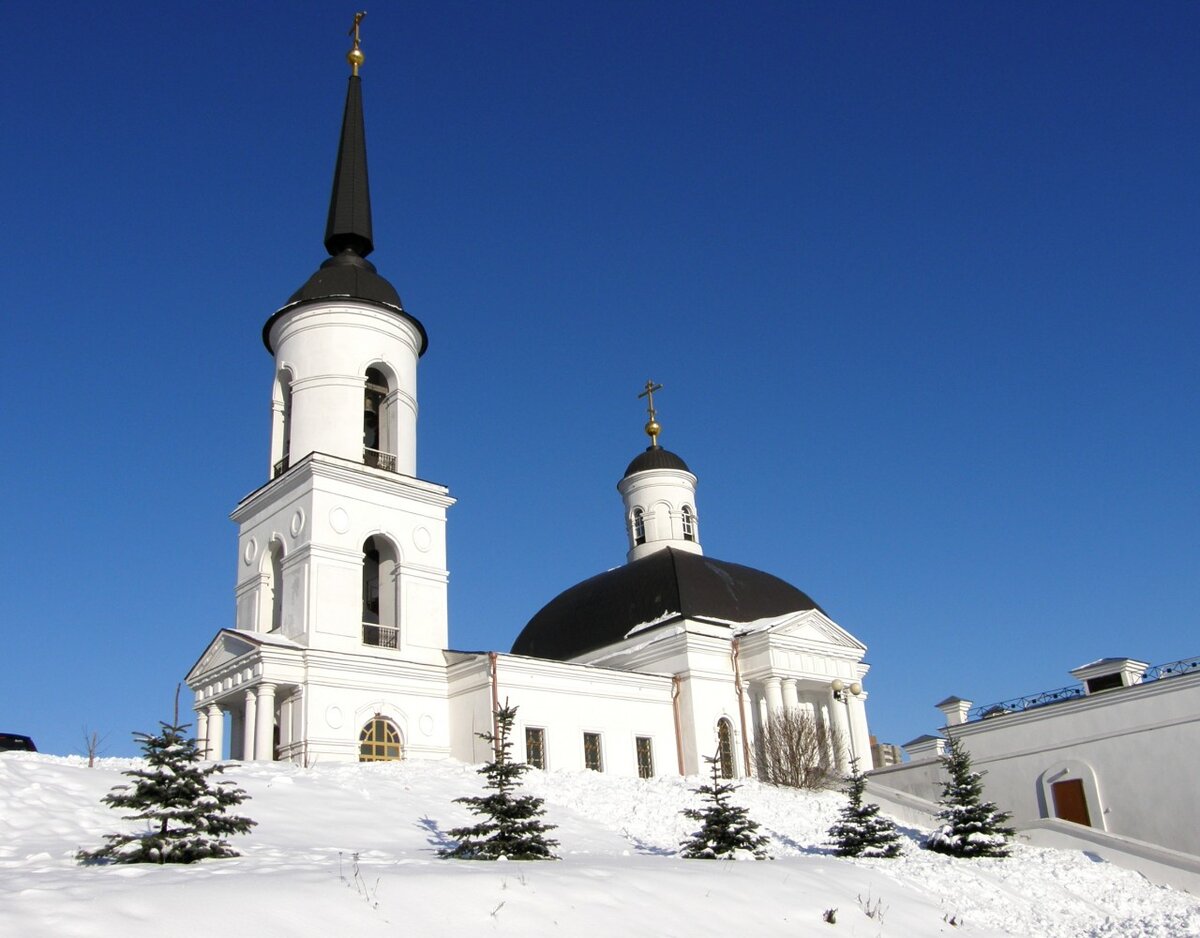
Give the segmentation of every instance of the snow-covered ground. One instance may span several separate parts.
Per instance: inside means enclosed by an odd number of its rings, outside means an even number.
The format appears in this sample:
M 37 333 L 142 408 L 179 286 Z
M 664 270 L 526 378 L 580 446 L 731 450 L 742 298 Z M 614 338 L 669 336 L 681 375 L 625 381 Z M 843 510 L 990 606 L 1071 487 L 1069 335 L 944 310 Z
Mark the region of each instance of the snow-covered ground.
M 800 793 L 746 782 L 734 796 L 771 835 L 773 862 L 686 861 L 674 855 L 678 842 L 697 826 L 678 813 L 696 802 L 693 779 L 631 780 L 584 772 L 530 772 L 526 788 L 546 800 L 547 820 L 558 825 L 561 863 L 452 862 L 435 856 L 446 830 L 473 819 L 453 798 L 478 792 L 483 782 L 472 767 L 453 762 L 321 765 L 306 769 L 284 764 L 231 764 L 225 774 L 252 796 L 240 811 L 259 822 L 250 835 L 233 840 L 244 856 L 187 866 L 80 866 L 72 859 L 79 848 L 94 848 L 123 822 L 100 799 L 136 760 L 104 759 L 92 770 L 79 758 L 5 752 L 0 757 L 0 933 L 15 938 L 89 936 L 429 936 L 469 934 L 603 936 L 850 936 L 1001 935 L 1130 938 L 1200 935 L 1200 897 L 1152 885 L 1140 875 L 1077 853 L 1018 845 L 1008 860 L 956 860 L 916 849 L 913 830 L 903 858 L 861 861 L 834 858 L 821 844 L 843 798 L 834 793 Z M 834 925 L 822 921 L 827 909 L 837 909 Z

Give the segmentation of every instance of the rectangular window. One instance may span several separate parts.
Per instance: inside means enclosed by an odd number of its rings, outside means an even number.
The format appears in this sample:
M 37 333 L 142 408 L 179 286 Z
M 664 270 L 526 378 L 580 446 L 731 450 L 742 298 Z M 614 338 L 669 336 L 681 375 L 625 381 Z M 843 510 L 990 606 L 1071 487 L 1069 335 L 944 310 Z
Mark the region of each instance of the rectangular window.
M 636 751 L 639 778 L 652 778 L 654 775 L 651 737 L 638 736 L 636 740 Z
M 533 768 L 546 769 L 545 754 L 545 734 L 544 729 L 535 727 L 525 727 L 526 763 Z
M 599 772 L 603 770 L 601 750 L 601 735 L 597 733 L 588 733 L 584 732 L 583 736 L 585 763 L 585 768 Z

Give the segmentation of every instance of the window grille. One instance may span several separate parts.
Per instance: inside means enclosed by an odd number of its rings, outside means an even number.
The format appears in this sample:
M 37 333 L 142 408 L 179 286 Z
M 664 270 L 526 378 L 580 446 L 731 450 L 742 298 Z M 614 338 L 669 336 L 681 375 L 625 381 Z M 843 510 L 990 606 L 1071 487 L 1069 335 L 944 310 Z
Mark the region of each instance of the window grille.
M 695 541 L 695 530 L 694 517 L 690 508 L 687 505 L 683 506 L 681 514 L 682 518 L 682 531 L 684 539 L 688 541 Z
M 390 761 L 403 759 L 403 748 L 399 731 L 389 719 L 377 717 L 367 723 L 360 735 L 360 754 L 359 761 L 365 762 L 374 761 Z
M 652 778 L 654 775 L 652 749 L 652 742 L 650 737 L 636 737 L 636 752 L 639 778 Z
M 603 771 L 601 748 L 601 735 L 597 733 L 583 733 L 585 768 L 599 772 Z
M 526 727 L 525 732 L 526 762 L 529 766 L 540 769 L 546 769 L 545 750 L 545 739 L 544 728 Z
M 728 718 L 721 718 L 718 722 L 718 758 L 721 777 L 725 779 L 732 779 L 734 775 L 734 763 L 732 726 Z

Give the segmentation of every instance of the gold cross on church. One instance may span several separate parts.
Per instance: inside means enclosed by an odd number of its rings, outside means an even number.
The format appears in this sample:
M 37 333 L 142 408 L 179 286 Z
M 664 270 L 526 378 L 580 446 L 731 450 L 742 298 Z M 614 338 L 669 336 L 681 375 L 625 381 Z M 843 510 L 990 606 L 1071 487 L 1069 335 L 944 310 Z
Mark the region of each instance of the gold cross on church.
M 353 47 L 347 54 L 347 61 L 352 65 L 352 74 L 357 77 L 359 68 L 365 59 L 360 47 L 360 24 L 363 18 L 367 15 L 365 11 L 355 13 L 352 27 L 347 34 L 353 36 Z
M 647 404 L 649 419 L 645 426 L 645 431 L 651 438 L 652 446 L 658 447 L 658 436 L 662 429 L 656 418 L 656 411 L 654 406 L 653 397 L 654 392 L 662 390 L 663 386 L 648 379 L 643 391 L 638 394 L 638 398 L 647 398 Z

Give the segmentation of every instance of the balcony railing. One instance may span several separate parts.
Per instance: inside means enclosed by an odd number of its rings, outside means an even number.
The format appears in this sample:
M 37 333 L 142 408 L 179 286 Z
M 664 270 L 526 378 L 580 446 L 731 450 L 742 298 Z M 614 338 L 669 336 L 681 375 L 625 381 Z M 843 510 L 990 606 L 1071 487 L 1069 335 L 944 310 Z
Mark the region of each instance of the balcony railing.
M 281 459 L 274 463 L 273 469 L 272 478 L 277 478 L 285 472 L 286 472 L 290 464 L 290 457 L 286 455 Z
M 362 640 L 364 645 L 394 649 L 398 649 L 399 645 L 398 639 L 399 635 L 399 628 L 369 623 L 363 623 Z
M 369 466 L 392 472 L 397 472 L 396 464 L 397 460 L 396 455 L 367 447 L 364 447 L 364 463 Z
M 983 720 L 1087 696 L 1085 689 L 1080 683 L 1040 693 L 975 707 L 968 711 L 968 721 Z M 1193 657 L 1147 668 L 1139 683 L 1145 684 L 1183 674 L 1200 672 L 1200 657 Z

